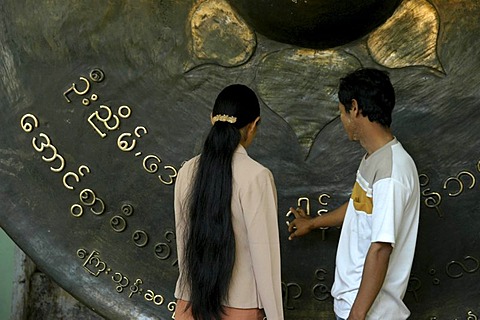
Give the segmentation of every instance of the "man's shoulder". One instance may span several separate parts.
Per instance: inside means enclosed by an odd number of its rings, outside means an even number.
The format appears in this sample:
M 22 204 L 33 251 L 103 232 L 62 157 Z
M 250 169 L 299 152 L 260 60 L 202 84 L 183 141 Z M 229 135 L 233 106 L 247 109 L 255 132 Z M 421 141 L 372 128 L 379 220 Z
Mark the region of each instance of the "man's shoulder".
M 401 143 L 396 143 L 398 144 L 392 145 L 392 161 L 394 166 L 396 170 L 400 170 L 406 173 L 412 173 L 416 174 L 417 170 L 416 169 L 416 165 L 412 157 L 403 146 Z
M 366 169 L 371 172 L 364 172 L 365 175 L 370 177 L 370 183 L 375 184 L 375 183 L 384 179 L 389 179 L 402 180 L 406 177 L 413 178 L 411 177 L 418 178 L 418 176 L 415 162 L 411 156 L 399 141 L 396 141 L 387 148 L 383 149 L 381 153 L 377 155 L 376 160 Z

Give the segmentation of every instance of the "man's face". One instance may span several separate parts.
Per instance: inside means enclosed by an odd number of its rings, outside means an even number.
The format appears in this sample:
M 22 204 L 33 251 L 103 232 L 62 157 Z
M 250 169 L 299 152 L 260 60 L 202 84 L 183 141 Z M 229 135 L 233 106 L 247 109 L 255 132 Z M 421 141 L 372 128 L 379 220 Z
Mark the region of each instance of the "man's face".
M 346 112 L 345 107 L 340 101 L 339 104 L 340 118 L 341 120 L 343 125 L 346 132 L 348 136 L 349 140 L 353 141 L 354 139 L 354 134 L 355 128 L 354 123 L 351 118 L 351 114 Z

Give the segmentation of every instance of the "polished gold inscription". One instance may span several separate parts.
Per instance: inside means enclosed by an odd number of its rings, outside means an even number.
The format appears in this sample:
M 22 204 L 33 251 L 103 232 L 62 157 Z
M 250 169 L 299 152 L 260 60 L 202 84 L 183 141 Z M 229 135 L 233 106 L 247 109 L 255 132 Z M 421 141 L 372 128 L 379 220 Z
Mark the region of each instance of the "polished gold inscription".
M 39 123 L 37 118 L 32 114 L 25 114 L 21 119 L 20 123 L 23 130 L 28 133 L 38 127 Z M 26 121 L 29 120 L 29 119 L 33 121 L 33 124 Z
M 85 88 L 81 91 L 80 92 L 77 88 L 77 85 L 74 83 L 72 83 L 72 86 L 66 90 L 63 94 L 66 100 L 70 103 L 71 101 L 68 96 L 69 93 L 73 91 L 76 94 L 80 96 L 85 95 L 90 89 L 90 82 L 85 77 L 81 76 L 80 79 L 82 81 L 85 83 Z
M 135 294 L 141 294 L 143 290 L 140 286 L 144 282 L 140 279 L 136 279 L 136 280 L 132 286 L 130 286 L 130 291 L 129 298 L 130 298 Z
M 442 200 L 442 196 L 437 192 L 431 191 L 431 189 L 429 188 L 424 188 L 421 192 L 422 196 L 426 197 L 425 198 L 424 203 L 428 208 L 434 208 L 437 212 L 437 213 L 440 218 L 443 217 L 443 213 L 439 206 L 441 204 Z M 423 173 L 419 175 L 419 179 L 420 187 L 425 187 L 429 184 L 430 180 L 429 176 L 427 174 Z
M 110 224 L 112 228 L 115 232 L 123 232 L 127 227 L 127 222 L 123 217 L 116 215 L 110 219 Z
M 78 218 L 82 216 L 84 211 L 82 205 L 90 207 L 90 211 L 95 215 L 102 215 L 106 210 L 106 206 L 104 202 L 101 198 L 97 197 L 94 191 L 90 189 L 86 188 L 79 193 L 79 197 L 81 205 L 77 204 L 72 205 L 70 211 L 73 216 Z M 78 170 L 81 172 L 81 169 Z
M 136 230 L 132 235 L 132 240 L 137 247 L 142 247 L 146 246 L 149 240 L 148 234 L 145 231 L 141 230 Z
M 448 192 L 449 196 L 454 197 L 455 197 L 461 194 L 464 190 L 464 185 L 462 179 L 461 181 L 462 176 L 466 176 L 470 178 L 470 185 L 468 185 L 468 189 L 472 189 L 475 186 L 476 182 L 475 176 L 469 171 L 464 170 L 464 171 L 459 172 L 456 177 L 450 177 L 446 179 L 443 185 L 443 189 L 447 190 L 447 185 L 448 187 L 449 182 L 456 182 L 458 185 L 458 190 L 455 192 Z
M 439 206 L 442 200 L 442 198 L 440 194 L 436 192 L 431 191 L 430 188 L 425 188 L 421 193 L 425 198 L 424 203 L 427 207 L 436 209 L 437 213 L 439 217 L 443 217 L 443 213 L 440 208 Z
M 49 136 L 42 131 L 38 136 L 32 138 L 32 145 L 35 150 L 40 153 L 44 153 L 41 158 L 44 161 L 48 163 L 57 162 L 58 167 L 50 166 L 51 171 L 58 173 L 62 171 L 65 167 L 65 159 L 58 152 L 57 148 L 52 144 Z M 37 118 L 32 114 L 28 113 L 21 117 L 20 123 L 21 127 L 25 132 L 29 133 L 39 126 L 39 122 Z M 33 123 L 28 122 L 33 120 Z
M 325 194 L 321 194 L 318 199 L 319 203 L 324 206 L 325 206 L 329 205 L 323 200 L 323 198 L 327 198 L 329 199 L 332 197 L 328 194 L 324 193 Z
M 168 310 L 173 313 L 172 315 L 172 319 L 176 319 L 175 318 L 176 302 L 173 301 L 169 303 L 167 307 Z
M 478 320 L 478 319 L 477 315 L 473 313 L 474 312 L 470 310 L 469 312 L 468 310 L 467 316 L 467 320 Z
M 76 173 L 69 171 L 71 172 L 67 172 L 63 177 L 63 183 L 66 188 L 73 191 L 74 187 L 67 182 L 67 180 L 69 177 L 73 177 L 78 184 L 80 182 L 80 178 Z M 82 177 L 84 177 L 86 173 L 90 173 L 91 172 L 89 167 L 85 165 L 81 165 L 78 170 L 79 175 Z M 85 171 L 84 173 L 82 170 L 82 169 Z
M 91 85 L 90 81 L 86 78 L 82 76 L 79 77 L 85 88 L 83 90 L 79 90 L 76 83 L 72 83 L 72 84 L 63 94 L 68 103 L 72 102 L 69 97 L 69 95 L 72 91 L 79 96 L 83 96 L 87 94 L 91 89 Z M 104 80 L 105 76 L 104 72 L 100 69 L 96 68 L 90 71 L 89 76 L 92 81 L 96 83 L 102 82 Z M 91 94 L 90 99 L 86 98 L 82 98 L 82 104 L 87 107 L 91 101 L 97 101 L 99 97 L 97 94 L 93 93 Z
M 98 257 L 99 253 L 95 250 L 94 249 L 86 259 L 83 265 L 84 269 L 88 272 L 95 277 L 97 277 L 103 272 L 107 269 L 106 263 L 100 260 L 99 255 Z M 87 252 L 85 250 L 81 249 L 77 251 L 77 255 L 82 258 Z
M 104 213 L 106 208 L 104 201 L 101 198 L 97 197 L 95 193 L 90 189 L 83 189 L 80 193 L 79 197 L 82 204 L 83 204 L 89 207 L 91 212 L 96 215 L 100 215 Z
M 105 128 L 109 131 L 113 131 L 119 129 L 120 125 L 120 120 L 118 116 L 112 113 L 111 108 L 105 105 L 101 105 L 99 108 L 108 111 L 105 117 L 100 116 L 100 109 L 91 114 L 87 120 L 91 125 L 96 132 L 103 138 L 104 138 L 108 135 L 99 129 L 96 125 L 94 121 L 95 120 L 102 123 Z M 123 119 L 124 114 L 118 111 L 118 115 Z M 113 118 L 114 122 L 111 124 Z
M 157 306 L 162 306 L 165 300 L 163 295 L 156 293 L 150 289 L 144 290 L 141 286 L 145 283 L 141 278 L 137 278 L 132 284 L 129 277 L 121 272 L 112 270 L 112 268 L 106 265 L 108 264 L 100 258 L 100 254 L 96 249 L 89 253 L 87 250 L 82 248 L 77 250 L 77 255 L 80 259 L 84 260 L 83 267 L 89 274 L 95 277 L 98 277 L 102 274 L 108 275 L 113 274 L 110 278 L 115 286 L 115 291 L 119 294 L 126 292 L 128 292 L 128 297 L 131 298 L 135 295 L 141 296 L 144 291 L 143 297 L 147 302 L 152 302 Z M 170 302 L 166 308 L 171 312 L 175 312 L 175 302 Z M 129 291 L 126 290 L 128 287 Z
M 122 275 L 121 273 L 117 272 L 111 277 L 111 278 L 113 282 L 114 282 L 117 284 L 116 288 L 115 288 L 118 293 L 122 293 L 124 289 L 125 288 L 129 285 L 129 281 L 128 277 Z
M 159 165 L 162 161 L 158 156 L 154 155 L 149 155 L 144 158 L 143 163 L 143 167 L 148 173 L 153 174 L 157 173 L 157 172 L 159 168 L 158 163 Z M 175 167 L 168 165 L 167 165 L 163 167 L 166 171 L 170 171 L 170 173 L 166 175 L 168 176 L 168 180 L 164 179 L 162 174 L 159 174 L 158 177 L 161 182 L 167 185 L 169 185 L 173 184 L 178 172 L 177 171 Z
M 120 129 L 123 120 L 130 118 L 132 111 L 131 107 L 127 105 L 121 105 L 115 113 L 111 107 L 104 104 L 100 104 L 98 110 L 93 111 L 88 117 L 87 121 L 92 128 L 103 140 L 109 133 Z M 174 184 L 177 173 L 177 169 L 171 165 L 163 165 L 163 172 L 158 172 L 159 168 L 158 164 L 162 162 L 159 156 L 150 154 L 143 158 L 143 167 L 147 173 L 157 173 L 157 177 L 162 184 L 169 185 Z M 148 134 L 147 127 L 139 125 L 135 128 L 133 132 L 122 132 L 117 138 L 117 145 L 120 150 L 124 152 L 130 152 L 136 149 L 138 144 L 138 140 Z M 81 97 L 90 93 L 91 89 L 91 83 L 86 77 L 80 76 L 81 86 L 74 83 L 64 92 L 64 96 L 68 103 L 73 101 L 68 96 L 74 93 Z M 22 129 L 30 131 L 39 124 L 36 118 L 29 114 L 24 116 L 21 121 Z M 80 179 L 75 173 L 68 172 L 64 177 L 64 186 L 68 189 L 73 190 L 73 186 L 67 179 L 73 180 L 78 183 Z M 105 77 L 104 71 L 97 69 L 93 69 L 90 73 L 90 79 L 94 82 L 101 82 Z M 97 93 L 92 93 L 89 99 L 84 97 L 81 104 L 88 106 L 93 101 L 97 101 L 99 97 Z M 142 151 L 136 151 L 134 157 L 142 157 Z M 53 161 L 58 158 L 54 155 L 47 160 Z M 53 168 L 52 166 L 52 170 L 58 170 L 63 167 Z
M 131 133 L 127 132 L 125 132 L 120 135 L 117 140 L 117 145 L 121 151 L 127 152 L 131 151 L 135 148 L 136 144 L 136 140 L 133 138 L 130 145 L 124 138 L 127 137 L 131 137 L 132 135 Z M 135 128 L 134 134 L 137 138 L 141 138 L 144 135 L 148 133 L 146 128 L 142 126 L 139 126 Z M 141 135 L 140 132 L 144 132 Z
M 155 305 L 159 306 L 163 304 L 164 300 L 163 296 L 158 294 L 156 294 L 151 290 L 147 290 L 144 296 L 145 300 L 153 302 Z
M 51 151 L 51 155 L 49 158 L 42 154 L 42 159 L 46 162 L 53 162 L 58 160 L 59 167 L 55 167 L 51 166 L 50 169 L 54 172 L 60 172 L 64 169 L 65 165 L 65 161 L 63 157 L 57 152 L 57 148 L 51 144 L 51 141 L 48 135 L 42 132 L 38 136 L 45 141 L 40 141 L 40 146 L 37 142 L 37 137 L 32 137 L 32 145 L 34 149 L 38 152 L 43 152 L 49 149 Z
M 297 206 L 300 208 L 305 208 L 305 211 L 306 215 L 310 216 L 311 212 L 310 198 L 306 197 L 299 197 L 297 200 Z M 323 206 L 327 206 L 328 205 L 326 201 L 324 200 L 325 198 L 330 199 L 331 197 L 328 193 L 323 193 L 319 195 L 318 200 L 319 204 Z M 325 232 L 330 228 L 328 227 L 322 227 L 318 229 L 320 229 L 322 233 L 322 241 L 325 240 Z M 328 209 L 324 208 L 322 208 L 317 211 L 317 215 L 321 215 L 324 213 L 328 212 Z M 291 216 L 292 212 L 289 210 L 286 214 L 287 218 Z M 290 221 L 286 219 L 286 225 L 288 226 L 290 225 Z M 305 206 L 302 205 L 304 204 Z
M 72 205 L 70 210 L 72 215 L 77 218 L 82 216 L 83 214 L 83 207 L 78 204 L 73 204 L 75 205 Z

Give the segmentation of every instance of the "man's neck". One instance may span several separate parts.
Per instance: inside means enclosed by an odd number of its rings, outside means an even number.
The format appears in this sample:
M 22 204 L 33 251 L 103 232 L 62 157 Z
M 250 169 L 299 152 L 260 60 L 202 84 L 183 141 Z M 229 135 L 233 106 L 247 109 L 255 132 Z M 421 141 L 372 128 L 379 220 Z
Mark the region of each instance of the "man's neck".
M 394 138 L 390 128 L 386 128 L 376 123 L 372 123 L 372 125 L 364 128 L 362 137 L 360 139 L 360 143 L 367 152 L 367 157 L 393 140 Z

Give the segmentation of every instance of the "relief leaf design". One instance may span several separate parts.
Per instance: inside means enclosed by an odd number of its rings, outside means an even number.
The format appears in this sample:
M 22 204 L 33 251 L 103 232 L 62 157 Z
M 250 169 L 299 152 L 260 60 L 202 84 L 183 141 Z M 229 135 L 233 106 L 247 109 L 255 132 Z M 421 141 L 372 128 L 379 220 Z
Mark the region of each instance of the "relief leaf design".
M 425 0 L 405 0 L 395 12 L 391 18 L 384 24 L 369 35 L 367 43 L 371 55 L 376 62 L 384 66 L 391 68 L 401 68 L 411 66 L 424 66 L 429 67 L 444 73 L 443 68 L 437 56 L 436 46 L 437 42 L 439 27 L 439 18 L 436 10 L 430 3 Z
M 228 67 L 237 66 L 247 62 L 254 52 L 256 47 L 256 35 L 246 23 L 237 15 L 226 1 L 218 0 L 208 0 L 202 2 L 192 9 L 190 21 L 191 41 L 191 48 L 193 56 L 200 60 L 196 63 L 213 63 Z
M 265 56 L 258 66 L 255 79 L 258 93 L 267 106 L 275 112 L 287 122 L 295 133 L 299 143 L 303 148 L 305 158 L 308 154 L 310 149 L 318 134 L 324 127 L 338 116 L 338 107 L 337 90 L 339 77 L 362 66 L 357 58 L 343 51 L 337 50 L 285 49 Z

